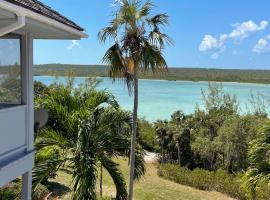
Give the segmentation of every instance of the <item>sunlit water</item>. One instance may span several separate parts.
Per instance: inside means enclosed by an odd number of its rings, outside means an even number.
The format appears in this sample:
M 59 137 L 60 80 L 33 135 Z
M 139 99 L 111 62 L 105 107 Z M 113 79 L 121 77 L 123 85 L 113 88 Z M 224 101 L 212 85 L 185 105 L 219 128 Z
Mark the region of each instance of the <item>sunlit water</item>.
M 145 118 L 150 121 L 154 121 L 158 119 L 169 119 L 172 113 L 177 110 L 181 110 L 188 114 L 193 112 L 197 106 L 203 107 L 202 100 L 201 90 L 205 90 L 209 87 L 207 82 L 174 81 L 155 80 L 139 80 L 139 116 Z M 241 113 L 247 112 L 250 107 L 250 103 L 251 93 L 263 95 L 267 97 L 270 96 L 270 84 L 260 84 L 238 83 L 223 83 L 223 87 L 224 91 L 237 96 Z M 128 91 L 123 82 L 116 81 L 114 84 L 110 78 L 100 78 L 102 81 L 98 87 L 98 89 L 106 89 L 114 94 L 122 107 L 128 110 L 132 110 L 133 104 L 133 99 L 128 95 Z M 56 78 L 48 76 L 39 76 L 34 79 L 42 82 L 47 85 L 48 85 L 56 81 L 59 82 L 65 82 L 65 78 L 61 77 Z M 84 82 L 85 78 L 77 77 L 75 80 L 75 84 L 77 85 Z

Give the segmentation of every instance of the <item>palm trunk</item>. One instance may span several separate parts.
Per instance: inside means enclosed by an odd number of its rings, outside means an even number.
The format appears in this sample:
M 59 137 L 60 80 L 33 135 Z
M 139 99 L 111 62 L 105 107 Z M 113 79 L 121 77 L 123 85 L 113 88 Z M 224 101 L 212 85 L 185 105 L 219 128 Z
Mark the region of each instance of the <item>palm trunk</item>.
M 181 168 L 181 161 L 180 148 L 180 144 L 177 145 L 178 153 L 178 162 Z
M 161 163 L 164 164 L 164 151 L 163 142 L 162 140 L 161 151 Z
M 129 184 L 129 191 L 128 200 L 132 200 L 133 198 L 133 190 L 134 178 L 135 160 L 135 151 L 136 143 L 137 125 L 137 121 L 138 103 L 138 79 L 136 70 L 135 69 L 134 78 L 134 102 L 133 117 L 132 136 L 131 141 L 130 160 L 130 165 Z
M 100 196 L 102 199 L 103 193 L 103 185 L 102 187 L 103 183 L 103 168 L 101 163 L 100 170 Z

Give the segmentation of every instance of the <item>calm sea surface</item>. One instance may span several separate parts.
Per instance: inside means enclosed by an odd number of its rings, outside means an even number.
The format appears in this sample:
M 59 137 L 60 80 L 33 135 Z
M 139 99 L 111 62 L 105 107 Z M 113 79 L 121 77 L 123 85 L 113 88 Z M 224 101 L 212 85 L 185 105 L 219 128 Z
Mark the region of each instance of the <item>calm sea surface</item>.
M 169 119 L 172 113 L 177 110 L 181 110 L 188 114 L 194 112 L 196 105 L 202 107 L 201 89 L 205 90 L 208 86 L 207 82 L 172 81 L 154 80 L 140 80 L 139 87 L 139 115 L 150 121 L 154 121 L 158 119 Z M 231 94 L 235 94 L 240 105 L 240 112 L 245 113 L 250 105 L 250 101 L 251 93 L 263 95 L 267 97 L 270 96 L 270 84 L 260 84 L 238 83 L 223 83 L 223 90 Z M 133 104 L 133 99 L 129 97 L 128 92 L 123 82 L 117 81 L 113 84 L 110 78 L 100 78 L 102 81 L 98 88 L 101 89 L 106 89 L 114 94 L 122 107 L 129 110 L 132 110 Z M 39 76 L 34 79 L 42 82 L 47 85 L 48 85 L 56 81 L 59 82 L 65 82 L 65 77 L 59 77 L 57 78 L 49 76 Z M 77 77 L 75 80 L 75 84 L 77 85 L 84 82 L 85 78 Z

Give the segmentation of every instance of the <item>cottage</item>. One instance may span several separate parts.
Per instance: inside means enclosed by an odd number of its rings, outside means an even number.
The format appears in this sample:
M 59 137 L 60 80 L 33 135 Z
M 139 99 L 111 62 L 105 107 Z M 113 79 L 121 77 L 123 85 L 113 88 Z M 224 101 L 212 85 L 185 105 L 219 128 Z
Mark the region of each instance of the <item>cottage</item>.
M 87 37 L 82 28 L 73 22 L 37 0 L 0 0 L 0 188 L 16 178 L 22 176 L 22 186 L 23 190 L 22 197 L 23 200 L 31 200 L 31 194 L 32 178 L 31 171 L 34 165 L 34 153 L 33 144 L 34 126 L 33 93 L 33 39 L 67 39 L 78 40 Z

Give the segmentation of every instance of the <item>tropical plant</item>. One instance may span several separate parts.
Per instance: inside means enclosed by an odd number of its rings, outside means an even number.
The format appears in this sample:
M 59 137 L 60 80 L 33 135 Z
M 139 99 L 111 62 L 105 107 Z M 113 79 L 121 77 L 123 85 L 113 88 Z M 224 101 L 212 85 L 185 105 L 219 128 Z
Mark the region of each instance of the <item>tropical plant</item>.
M 168 126 L 168 122 L 167 121 L 163 121 L 159 120 L 155 123 L 155 128 L 157 140 L 160 145 L 161 151 L 161 163 L 163 164 L 165 161 L 165 154 L 164 149 L 165 145 L 165 141 L 167 137 Z
M 109 76 L 114 78 L 124 78 L 125 81 L 130 92 L 134 91 L 134 101 L 133 118 L 132 137 L 130 161 L 129 190 L 129 199 L 131 200 L 133 196 L 134 159 L 136 142 L 137 124 L 138 100 L 138 81 L 139 71 L 146 71 L 150 70 L 154 72 L 159 71 L 167 71 L 167 65 L 162 53 L 166 43 L 170 45 L 171 41 L 166 34 L 161 31 L 161 27 L 168 24 L 168 16 L 165 14 L 160 14 L 153 16 L 151 14 L 153 7 L 151 0 L 147 0 L 144 4 L 139 0 L 118 0 L 116 4 L 116 10 L 110 23 L 109 26 L 102 29 L 98 35 L 99 41 L 104 42 L 110 40 L 115 43 L 108 49 L 103 58 L 103 62 L 109 66 Z
M 252 141 L 250 145 L 250 148 L 248 153 L 248 157 L 250 162 L 250 166 L 246 172 L 243 178 L 244 182 L 244 186 L 248 189 L 251 195 L 252 199 L 257 199 L 256 196 L 256 191 L 259 187 L 261 185 L 267 185 L 269 191 L 270 181 L 270 123 L 268 122 L 261 128 L 260 133 L 257 137 L 257 138 Z
M 100 164 L 108 171 L 114 182 L 117 190 L 116 199 L 127 199 L 126 184 L 122 174 L 113 158 L 117 156 L 128 156 L 130 149 L 130 136 L 132 120 L 129 113 L 121 110 L 113 95 L 104 90 L 100 91 L 95 90 L 95 85 L 91 80 L 75 89 L 72 79 L 67 81 L 67 85 L 55 84 L 50 88 L 49 92 L 41 97 L 36 99 L 36 105 L 47 110 L 50 116 L 47 127 L 41 130 L 39 134 L 35 145 L 38 152 L 50 147 L 60 149 L 60 158 L 57 158 L 40 162 L 36 161 L 36 165 L 33 171 L 33 184 L 35 189 L 38 184 L 42 182 L 53 172 L 64 166 L 67 171 L 73 174 L 73 199 L 96 199 L 96 190 L 97 170 Z M 143 156 L 143 151 L 138 147 L 136 150 L 136 161 L 135 170 L 136 178 L 138 178 L 145 172 Z

